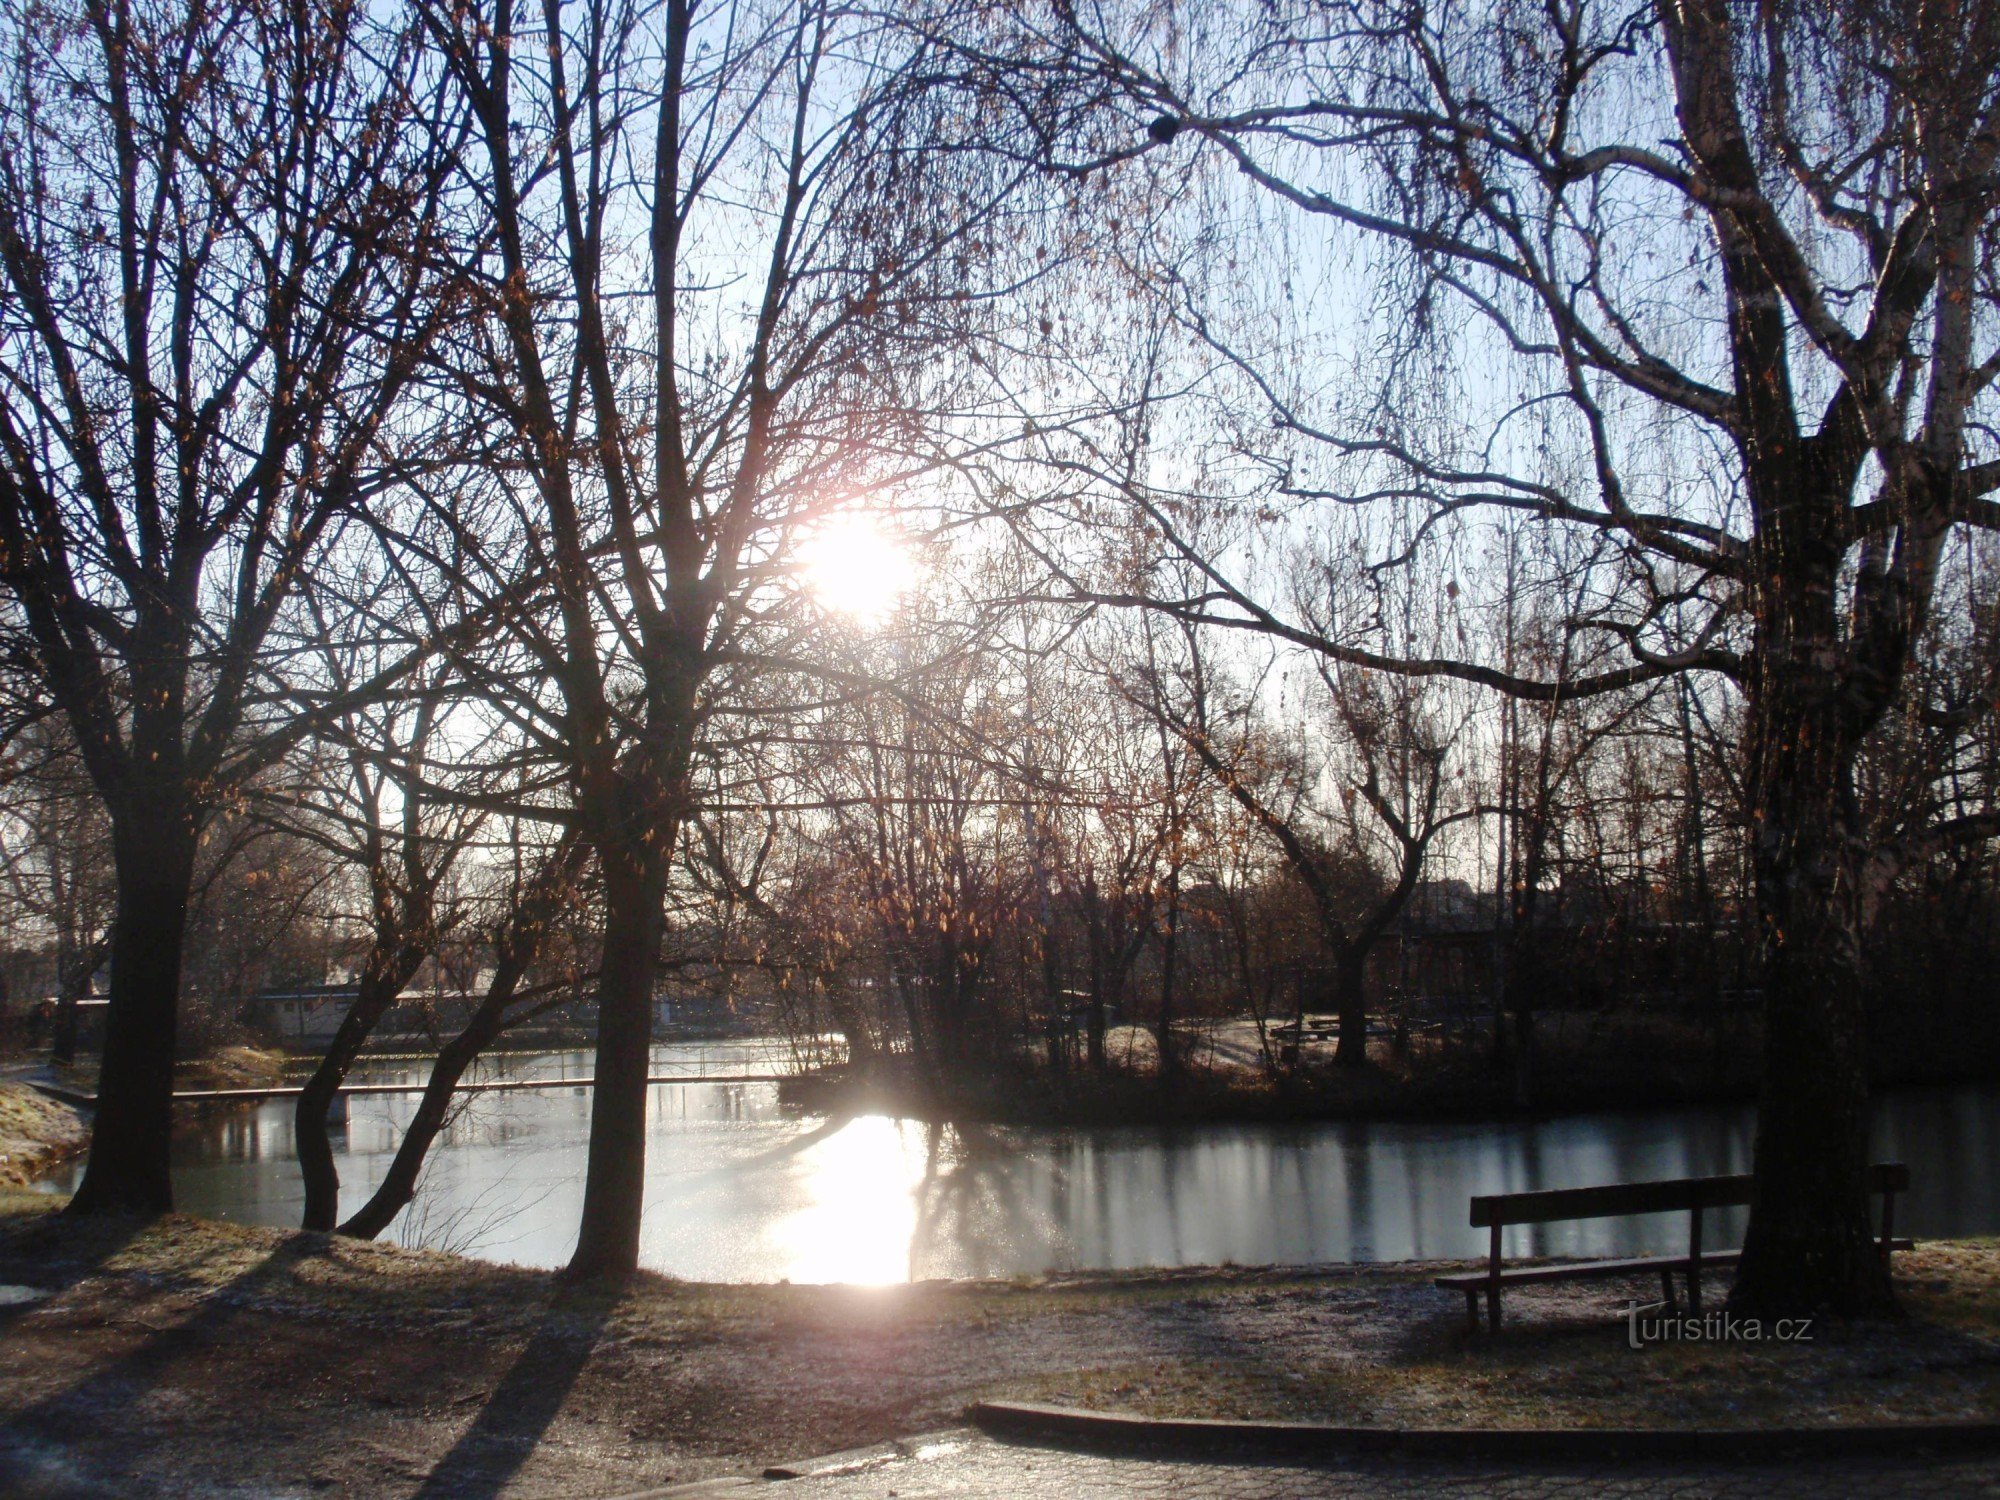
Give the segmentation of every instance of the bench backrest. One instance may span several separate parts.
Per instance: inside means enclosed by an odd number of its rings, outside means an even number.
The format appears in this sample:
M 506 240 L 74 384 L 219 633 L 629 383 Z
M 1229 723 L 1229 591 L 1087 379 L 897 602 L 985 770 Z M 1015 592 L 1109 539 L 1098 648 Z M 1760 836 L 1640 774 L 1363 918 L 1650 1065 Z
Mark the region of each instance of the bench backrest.
M 1749 1173 L 1472 1197 L 1470 1223 L 1474 1227 L 1550 1222 L 1748 1204 L 1753 1180 Z M 1903 1163 L 1877 1163 L 1868 1168 L 1868 1192 L 1875 1194 L 1904 1192 L 1909 1186 L 1909 1168 Z

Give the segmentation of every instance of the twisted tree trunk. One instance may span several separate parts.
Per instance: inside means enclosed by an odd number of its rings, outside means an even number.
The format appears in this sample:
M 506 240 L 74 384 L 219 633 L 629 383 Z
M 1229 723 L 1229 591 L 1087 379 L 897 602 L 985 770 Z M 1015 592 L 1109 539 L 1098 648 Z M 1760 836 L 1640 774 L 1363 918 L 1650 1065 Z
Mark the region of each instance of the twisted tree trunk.
M 1335 962 L 1335 988 L 1339 1031 L 1335 1064 L 1348 1069 L 1360 1069 L 1366 1066 L 1367 1020 L 1365 994 L 1365 972 L 1368 949 L 1349 941 L 1338 946 Z
M 380 1019 L 390 1010 L 427 955 L 425 946 L 412 945 L 385 953 L 377 949 L 366 966 L 357 995 L 311 1077 L 303 1087 L 295 1107 L 295 1146 L 306 1194 L 300 1227 L 307 1230 L 331 1231 L 338 1219 L 339 1179 L 328 1128 L 328 1109 Z
M 520 996 L 521 983 L 540 954 L 561 904 L 571 896 L 582 861 L 580 845 L 567 837 L 542 864 L 505 923 L 494 934 L 495 971 L 485 995 L 464 1028 L 441 1048 L 416 1109 L 386 1175 L 368 1201 L 338 1229 L 341 1234 L 370 1239 L 382 1233 L 415 1195 L 424 1162 L 433 1143 L 446 1126 L 456 1088 L 468 1067 L 510 1026 L 540 1011 L 540 1005 L 509 1016 L 509 1008 Z
M 507 1005 L 514 999 L 522 967 L 504 965 L 466 1027 L 442 1047 L 400 1145 L 381 1183 L 363 1206 L 337 1229 L 340 1234 L 367 1239 L 378 1237 L 413 1198 L 430 1148 L 447 1124 L 456 1089 L 465 1072 L 507 1027 Z

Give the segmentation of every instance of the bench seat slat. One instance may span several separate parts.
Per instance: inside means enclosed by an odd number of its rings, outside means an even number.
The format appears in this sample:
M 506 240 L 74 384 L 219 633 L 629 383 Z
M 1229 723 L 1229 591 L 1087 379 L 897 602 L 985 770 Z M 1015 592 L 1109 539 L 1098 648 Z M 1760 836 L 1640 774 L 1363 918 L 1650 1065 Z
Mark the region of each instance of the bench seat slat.
M 1686 1254 L 1667 1255 L 1503 1268 L 1498 1279 L 1502 1285 L 1527 1284 L 1654 1274 L 1662 1270 L 1686 1270 L 1693 1262 Z M 1494 1281 L 1490 1269 L 1440 1276 L 1433 1283 L 1440 1288 L 1463 1291 L 1484 1289 Z M 1735 1265 L 1741 1257 L 1740 1248 L 1702 1253 L 1699 1264 L 1704 1268 Z M 1913 1240 L 1893 1239 L 1890 1248 L 1899 1252 L 1913 1249 Z
M 1689 1263 L 1685 1254 L 1542 1265 L 1510 1267 L 1502 1270 L 1498 1279 L 1504 1285 L 1655 1273 L 1662 1269 L 1679 1270 Z M 1434 1283 L 1437 1287 L 1458 1290 L 1485 1288 L 1494 1280 L 1489 1270 L 1439 1276 Z M 1703 1266 L 1724 1264 L 1734 1260 L 1741 1252 L 1728 1251 L 1702 1257 Z

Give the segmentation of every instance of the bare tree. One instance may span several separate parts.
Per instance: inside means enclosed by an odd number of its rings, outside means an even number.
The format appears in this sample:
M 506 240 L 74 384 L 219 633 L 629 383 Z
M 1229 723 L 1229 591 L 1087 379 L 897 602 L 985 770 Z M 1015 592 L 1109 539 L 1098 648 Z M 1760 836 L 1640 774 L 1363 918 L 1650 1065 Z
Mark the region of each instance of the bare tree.
M 1751 7 L 1722 0 L 1582 0 L 1533 12 L 1431 11 L 1363 3 L 1203 13 L 1193 46 L 1177 10 L 1084 20 L 1064 6 L 1025 46 L 1075 61 L 1083 90 L 1116 79 L 1124 102 L 1081 142 L 1042 137 L 1073 171 L 1160 151 L 1194 158 L 1190 184 L 1239 183 L 1242 201 L 1311 229 L 1315 251 L 1287 273 L 1339 272 L 1383 313 L 1384 401 L 1326 402 L 1297 372 L 1291 327 L 1266 352 L 1217 297 L 1245 276 L 1163 286 L 1191 331 L 1268 414 L 1235 430 L 1269 460 L 1270 494 L 1279 503 L 1414 506 L 1441 539 L 1457 520 L 1498 508 L 1611 538 L 1622 570 L 1574 626 L 1623 643 L 1628 663 L 1556 679 L 1515 674 L 1474 652 L 1410 659 L 1304 623 L 1216 554 L 1183 548 L 1204 577 L 1198 597 L 1136 600 L 1208 624 L 1264 632 L 1357 666 L 1478 681 L 1527 701 L 1576 698 L 1676 672 L 1721 673 L 1742 687 L 1748 716 L 1746 797 L 1766 958 L 1767 1057 L 1751 1222 L 1734 1299 L 1755 1310 L 1887 1308 L 1891 1289 L 1868 1226 L 1861 951 L 1870 916 L 1897 867 L 1944 841 L 1991 837 L 1991 813 L 1955 815 L 1899 838 L 1866 826 L 1853 792 L 1856 755 L 1889 716 L 1971 712 L 1973 704 L 1917 702 L 1908 666 L 1937 606 L 1945 542 L 1958 528 L 2000 528 L 1992 432 L 2000 102 L 2000 5 Z M 1161 494 L 1128 491 L 1170 540 L 1182 534 Z M 1347 247 L 1372 258 L 1375 275 L 1352 275 Z M 1503 381 L 1483 387 L 1468 374 L 1476 356 Z
M 573 826 L 596 856 L 605 906 L 591 1139 L 574 1275 L 625 1274 L 636 1265 L 644 1174 L 646 1076 L 664 899 L 678 841 L 691 816 L 698 734 L 732 668 L 753 666 L 801 528 L 882 480 L 888 455 L 910 452 L 937 400 L 934 380 L 915 357 L 954 323 L 958 288 L 1002 194 L 961 176 L 940 186 L 969 122 L 933 113 L 919 83 L 922 48 L 865 12 L 827 3 L 629 8 L 602 0 L 549 0 L 536 11 L 495 1 L 425 14 L 478 127 L 479 151 L 467 159 L 486 312 L 451 354 L 472 400 L 504 434 L 484 471 L 504 549 L 457 495 L 434 507 L 451 570 L 497 596 L 526 574 L 548 581 L 535 606 L 511 613 L 500 641 L 511 662 L 478 669 L 507 712 L 562 760 L 568 785 L 548 816 Z
M 398 253 L 426 233 L 438 178 L 428 137 L 402 128 L 423 72 L 381 11 L 342 0 L 244 0 L 215 7 L 165 0 L 10 8 L 0 30 L 7 82 L 0 94 L 0 583 L 43 691 L 64 715 L 110 818 L 118 885 L 108 1022 L 89 1166 L 71 1208 L 170 1208 L 169 1115 L 184 923 L 202 827 L 228 792 L 278 753 L 287 720 L 262 650 L 299 580 L 377 482 L 383 433 L 436 308 L 419 258 Z
M 1355 1069 L 1366 1065 L 1366 972 L 1371 953 L 1397 922 L 1422 878 L 1427 852 L 1440 833 L 1482 812 L 1453 794 L 1450 761 L 1462 725 L 1421 684 L 1322 661 L 1315 675 L 1326 695 L 1325 712 L 1307 744 L 1290 743 L 1269 725 L 1263 679 L 1238 688 L 1206 655 L 1198 632 L 1187 626 L 1183 671 L 1174 682 L 1150 672 L 1143 683 L 1144 705 L 1182 741 L 1278 851 L 1311 899 L 1322 942 L 1332 961 L 1332 996 L 1339 1019 L 1338 1063 Z M 1388 878 L 1371 878 L 1375 847 L 1387 852 Z M 1329 805 L 1320 795 L 1330 781 L 1337 790 Z
M 461 918 L 450 895 L 450 882 L 478 837 L 485 813 L 451 800 L 452 783 L 484 782 L 477 745 L 448 731 L 449 702 L 424 676 L 416 677 L 411 696 L 375 701 L 341 715 L 324 729 L 320 754 L 272 811 L 279 823 L 343 860 L 366 904 L 356 923 L 367 935 L 355 976 L 355 996 L 296 1101 L 294 1137 L 305 1188 L 302 1228 L 333 1230 L 338 1214 L 339 1178 L 327 1126 L 328 1109 L 365 1045 L 426 962 L 437 958 L 441 939 Z M 326 632 L 317 643 L 337 695 L 348 696 L 358 678 L 374 677 L 382 666 L 374 651 L 335 643 Z M 441 753 L 440 741 L 455 739 L 448 754 Z
M 996 946 L 1019 898 L 1022 864 L 1005 815 L 1015 793 L 996 754 L 981 752 L 1003 740 L 1009 724 L 1008 697 L 1000 665 L 991 651 L 966 649 L 934 614 L 917 613 L 891 640 L 875 643 L 871 656 L 893 658 L 873 668 L 897 690 L 867 695 L 828 725 L 846 752 L 829 760 L 814 781 L 831 815 L 821 844 L 861 919 L 855 936 L 875 960 L 873 975 L 895 998 L 918 1077 L 925 1086 L 943 1092 L 975 1078 L 992 1059 L 987 1020 Z

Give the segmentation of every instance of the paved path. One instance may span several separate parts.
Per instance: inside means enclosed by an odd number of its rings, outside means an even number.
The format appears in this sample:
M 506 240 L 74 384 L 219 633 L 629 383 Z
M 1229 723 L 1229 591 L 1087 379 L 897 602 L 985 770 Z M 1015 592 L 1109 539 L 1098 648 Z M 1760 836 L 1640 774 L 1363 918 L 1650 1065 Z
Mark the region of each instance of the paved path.
M 990 1500 L 1366 1500 L 1409 1500 L 1438 1496 L 1458 1499 L 1542 1500 L 1546 1497 L 1611 1497 L 1615 1500 L 1761 1500 L 1821 1500 L 1911 1496 L 2000 1498 L 2000 1455 L 1940 1460 L 1854 1460 L 1786 1465 L 1556 1465 L 1530 1468 L 1490 1464 L 1446 1464 L 1371 1458 L 1324 1466 L 1173 1462 L 1092 1455 L 1003 1443 L 968 1430 L 921 1437 L 779 1482 L 736 1479 L 652 1493 L 673 1500 L 937 1500 L 975 1496 Z

